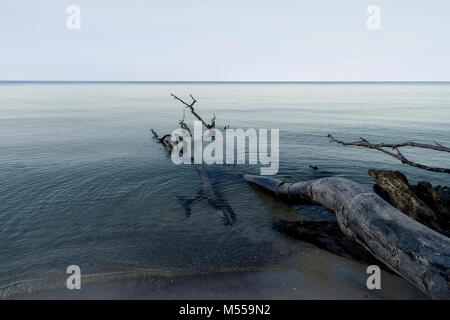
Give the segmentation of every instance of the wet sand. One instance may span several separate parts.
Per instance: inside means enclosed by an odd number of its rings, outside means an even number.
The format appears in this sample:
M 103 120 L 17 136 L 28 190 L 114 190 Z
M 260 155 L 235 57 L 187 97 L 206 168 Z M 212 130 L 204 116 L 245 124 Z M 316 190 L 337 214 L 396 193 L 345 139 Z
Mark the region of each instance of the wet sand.
M 294 257 L 283 266 L 257 270 L 235 270 L 210 273 L 184 274 L 167 274 L 143 271 L 131 273 L 98 277 L 82 277 L 82 288 L 78 290 L 69 290 L 65 288 L 63 280 L 50 289 L 44 289 L 29 293 L 24 293 L 10 296 L 11 299 L 376 299 L 430 299 L 427 296 L 401 277 L 382 270 L 380 290 L 369 290 L 366 286 L 366 281 L 368 276 L 365 272 L 366 266 L 347 259 L 332 255 L 324 251 L 320 257 L 314 249 L 318 267 L 314 267 L 297 259 L 301 257 Z M 293 263 L 297 264 L 297 268 L 292 268 Z M 308 257 L 302 256 L 302 260 Z

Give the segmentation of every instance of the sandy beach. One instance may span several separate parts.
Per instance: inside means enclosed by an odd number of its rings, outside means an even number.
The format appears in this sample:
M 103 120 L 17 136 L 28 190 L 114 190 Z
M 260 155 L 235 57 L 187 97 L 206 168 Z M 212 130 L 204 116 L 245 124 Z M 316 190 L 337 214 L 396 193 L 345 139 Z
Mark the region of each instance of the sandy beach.
M 318 267 L 312 267 L 306 262 L 308 255 L 300 255 L 292 257 L 282 265 L 252 270 L 232 270 L 217 272 L 193 273 L 194 274 L 159 272 L 142 270 L 133 272 L 119 273 L 107 275 L 82 277 L 82 286 L 80 290 L 68 290 L 63 279 L 52 283 L 40 284 L 40 289 L 16 287 L 17 293 L 9 295 L 8 299 L 176 299 L 186 299 L 190 300 L 205 299 L 234 300 L 245 299 L 356 299 L 364 300 L 391 299 L 429 299 L 429 297 L 400 277 L 382 270 L 382 290 L 369 290 L 366 286 L 366 280 L 368 276 L 365 272 L 366 266 L 310 246 L 309 253 L 314 255 L 318 263 Z M 24 289 L 31 292 L 24 293 Z

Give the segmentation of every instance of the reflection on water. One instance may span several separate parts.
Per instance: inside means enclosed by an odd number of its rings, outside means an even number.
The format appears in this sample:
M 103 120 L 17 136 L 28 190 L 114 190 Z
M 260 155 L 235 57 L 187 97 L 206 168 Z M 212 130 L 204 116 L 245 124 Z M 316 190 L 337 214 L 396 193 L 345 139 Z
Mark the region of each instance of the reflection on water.
M 242 180 L 241 173 L 259 174 L 259 166 L 206 166 L 206 173 L 200 173 L 195 165 L 175 166 L 161 145 L 153 141 L 149 128 L 154 128 L 158 133 L 173 131 L 182 115 L 182 107 L 168 96 L 171 92 L 181 95 L 193 93 L 198 101 L 197 111 L 203 115 L 217 114 L 217 126 L 280 128 L 280 178 L 294 181 L 313 179 L 329 174 L 350 178 L 371 189 L 372 181 L 366 171 L 370 168 L 402 170 L 413 183 L 423 178 L 435 184 L 448 184 L 447 177 L 406 166 L 375 151 L 340 146 L 328 143 L 327 132 L 341 139 L 355 140 L 362 135 L 370 141 L 394 142 L 414 139 L 422 143 L 433 139 L 445 145 L 450 143 L 448 133 L 450 86 L 408 85 L 343 85 L 171 84 L 99 84 L 83 85 L 31 84 L 27 85 L 0 85 L 0 288 L 16 281 L 64 276 L 67 265 L 78 264 L 85 275 L 124 272 L 138 269 L 193 273 L 278 267 L 298 268 L 298 263 L 308 270 L 335 270 L 334 258 L 321 259 L 329 254 L 311 245 L 289 239 L 272 229 L 273 212 L 280 216 L 322 218 L 329 214 L 325 208 L 289 206 L 262 197 Z M 427 164 L 450 167 L 448 157 L 419 150 L 409 154 L 406 149 L 405 155 Z M 345 283 L 345 273 L 339 273 L 340 281 Z M 345 259 L 340 259 L 338 265 L 346 267 Z M 358 275 L 366 276 L 361 266 Z M 309 165 L 318 166 L 320 170 L 312 170 Z M 317 284 L 327 286 L 322 278 Z

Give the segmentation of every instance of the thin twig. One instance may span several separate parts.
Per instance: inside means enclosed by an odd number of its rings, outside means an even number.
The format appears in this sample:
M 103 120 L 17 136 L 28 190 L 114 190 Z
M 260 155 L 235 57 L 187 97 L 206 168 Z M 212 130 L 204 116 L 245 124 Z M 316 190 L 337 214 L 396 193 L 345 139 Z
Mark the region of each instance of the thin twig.
M 158 137 L 158 135 L 154 129 L 151 129 L 152 135 L 153 133 L 153 138 L 157 139 Z

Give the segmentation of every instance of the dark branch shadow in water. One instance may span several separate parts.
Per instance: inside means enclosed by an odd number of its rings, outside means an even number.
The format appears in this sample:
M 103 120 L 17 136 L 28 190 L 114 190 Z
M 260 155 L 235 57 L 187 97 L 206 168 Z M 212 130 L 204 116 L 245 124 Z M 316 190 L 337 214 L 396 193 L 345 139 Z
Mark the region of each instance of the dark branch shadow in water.
M 200 187 L 196 193 L 189 197 L 181 196 L 177 196 L 178 201 L 182 206 L 185 212 L 186 217 L 191 217 L 193 206 L 202 200 L 206 200 L 208 203 L 216 212 L 223 219 L 224 225 L 230 226 L 234 224 L 236 220 L 236 214 L 232 208 L 222 196 L 218 186 L 224 183 L 227 175 L 233 172 L 225 170 L 225 167 L 216 165 L 210 166 L 201 164 L 203 165 L 196 165 L 196 169 L 199 175 L 201 184 Z M 276 211 L 279 213 L 284 212 L 284 216 L 290 212 L 292 213 L 292 207 L 279 202 L 278 202 Z M 313 172 L 314 178 L 320 178 L 334 175 L 333 172 L 315 169 Z M 323 218 L 326 220 L 335 220 L 334 214 L 326 214 L 319 215 L 319 219 Z M 315 216 L 310 220 L 317 220 L 317 210 Z
M 207 200 L 208 203 L 216 212 L 223 219 L 224 225 L 229 226 L 233 225 L 237 219 L 234 211 L 230 205 L 225 201 L 217 187 L 224 178 L 223 174 L 216 174 L 221 181 L 214 181 L 213 176 L 210 171 L 206 169 L 205 165 L 197 165 L 196 168 L 201 180 L 201 185 L 196 194 L 191 197 L 176 196 L 183 207 L 187 218 L 192 214 L 192 207 L 198 202 L 202 200 Z

